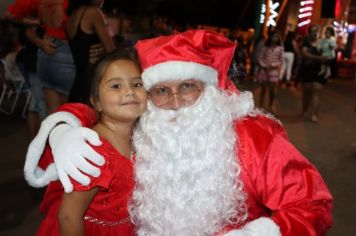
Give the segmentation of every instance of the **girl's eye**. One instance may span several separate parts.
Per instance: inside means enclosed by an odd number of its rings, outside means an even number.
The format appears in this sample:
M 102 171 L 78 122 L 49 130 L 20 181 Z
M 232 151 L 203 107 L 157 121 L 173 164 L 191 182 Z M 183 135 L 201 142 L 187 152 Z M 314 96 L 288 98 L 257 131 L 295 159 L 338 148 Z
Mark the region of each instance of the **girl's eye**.
M 120 89 L 121 88 L 121 84 L 112 84 L 110 87 L 110 88 L 115 89 Z
M 143 87 L 143 82 L 135 82 L 133 85 L 133 87 L 138 88 Z

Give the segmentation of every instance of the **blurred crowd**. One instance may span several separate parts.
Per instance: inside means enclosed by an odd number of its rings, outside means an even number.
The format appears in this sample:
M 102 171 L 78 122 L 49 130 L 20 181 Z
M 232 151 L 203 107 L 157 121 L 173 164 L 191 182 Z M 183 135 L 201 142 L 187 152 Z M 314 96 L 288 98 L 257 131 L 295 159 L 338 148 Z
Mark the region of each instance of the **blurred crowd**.
M 303 93 L 302 110 L 301 114 L 308 120 L 315 122 L 319 121 L 317 114 L 323 87 L 329 79 L 335 76 L 336 66 L 336 54 L 343 50 L 336 45 L 333 28 L 329 26 L 322 30 L 316 25 L 310 25 L 307 35 L 303 36 L 297 32 L 290 32 L 282 33 L 277 30 L 271 30 L 266 37 L 262 36 L 256 37 L 253 31 L 232 30 L 200 25 L 181 25 L 169 19 L 155 15 L 145 17 L 141 16 L 127 16 L 114 11 L 106 14 L 101 9 L 104 0 L 48 0 L 45 4 L 40 1 L 16 0 L 7 9 L 0 21 L 0 31 L 1 83 L 8 81 L 25 81 L 26 87 L 31 93 L 31 99 L 26 113 L 30 136 L 30 140 L 36 133 L 42 119 L 56 110 L 58 106 L 66 102 L 88 102 L 89 86 L 88 75 L 93 65 L 103 55 L 117 49 L 122 50 L 134 46 L 138 39 L 149 38 L 161 35 L 168 35 L 195 28 L 214 30 L 224 35 L 235 42 L 237 46 L 229 72 L 230 79 L 238 86 L 246 80 L 258 82 L 261 90 L 258 105 L 272 114 L 277 112 L 275 104 L 276 94 L 279 88 L 300 89 Z

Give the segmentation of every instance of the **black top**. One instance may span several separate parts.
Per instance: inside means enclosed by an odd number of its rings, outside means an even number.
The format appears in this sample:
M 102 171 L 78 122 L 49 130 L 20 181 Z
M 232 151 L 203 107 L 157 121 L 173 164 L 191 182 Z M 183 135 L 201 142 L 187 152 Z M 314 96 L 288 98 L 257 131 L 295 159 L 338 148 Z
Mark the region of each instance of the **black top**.
M 301 78 L 302 82 L 316 82 L 325 83 L 326 81 L 322 79 L 322 77 L 318 75 L 321 69 L 321 63 L 319 60 L 307 58 L 303 58 L 300 73 Z M 320 56 L 320 52 L 316 46 L 313 46 L 309 38 L 307 37 L 303 40 L 302 48 L 306 48 L 308 52 L 309 53 L 316 56 Z
M 79 23 L 75 34 L 73 38 L 69 38 L 69 45 L 71 49 L 74 60 L 76 67 L 76 77 L 69 95 L 69 102 L 79 102 L 86 103 L 89 101 L 90 87 L 90 71 L 92 66 L 89 61 L 89 53 L 91 46 L 100 43 L 100 37 L 96 34 L 89 34 L 82 31 L 81 26 L 82 19 L 86 9 L 84 9 L 79 21 Z
M 284 51 L 287 52 L 294 52 L 294 48 L 291 40 L 286 40 L 284 43 Z

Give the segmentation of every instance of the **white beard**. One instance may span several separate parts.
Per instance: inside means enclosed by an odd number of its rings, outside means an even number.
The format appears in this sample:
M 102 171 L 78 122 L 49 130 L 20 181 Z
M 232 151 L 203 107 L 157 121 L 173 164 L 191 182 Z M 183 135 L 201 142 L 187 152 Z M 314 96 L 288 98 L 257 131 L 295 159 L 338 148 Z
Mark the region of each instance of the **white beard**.
M 136 150 L 136 163 L 135 167 L 136 183 L 132 201 L 129 207 L 131 216 L 137 227 L 137 235 L 212 235 L 228 224 L 241 222 L 247 218 L 246 195 L 243 190 L 243 183 L 239 180 L 240 168 L 237 162 L 237 138 L 233 127 L 234 119 L 245 115 L 252 110 L 253 105 L 251 93 L 227 94 L 213 87 L 206 87 L 202 96 L 193 106 L 182 108 L 177 111 L 159 109 L 149 103 L 148 110 L 140 119 L 140 123 L 134 133 L 133 139 Z

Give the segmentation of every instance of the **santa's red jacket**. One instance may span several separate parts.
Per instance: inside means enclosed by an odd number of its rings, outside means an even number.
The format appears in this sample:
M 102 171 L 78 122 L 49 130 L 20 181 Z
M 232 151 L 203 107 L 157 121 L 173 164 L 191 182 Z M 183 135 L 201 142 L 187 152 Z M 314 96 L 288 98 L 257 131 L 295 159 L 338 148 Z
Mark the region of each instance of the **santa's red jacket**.
M 235 121 L 235 128 L 237 136 L 236 151 L 237 161 L 242 168 L 240 177 L 244 185 L 244 189 L 247 194 L 248 217 L 245 223 L 244 227 L 257 236 L 281 235 L 286 236 L 308 236 L 325 235 L 327 230 L 331 227 L 333 221 L 331 212 L 333 203 L 332 197 L 327 187 L 316 168 L 289 142 L 286 132 L 280 123 L 263 115 L 248 115 Z M 79 120 L 82 126 L 91 127 L 97 120 L 92 109 L 82 104 L 65 104 L 58 109 L 67 112 L 69 116 L 75 115 Z M 45 167 L 52 161 L 42 158 L 40 166 Z M 232 226 L 226 226 L 224 233 L 235 228 Z

